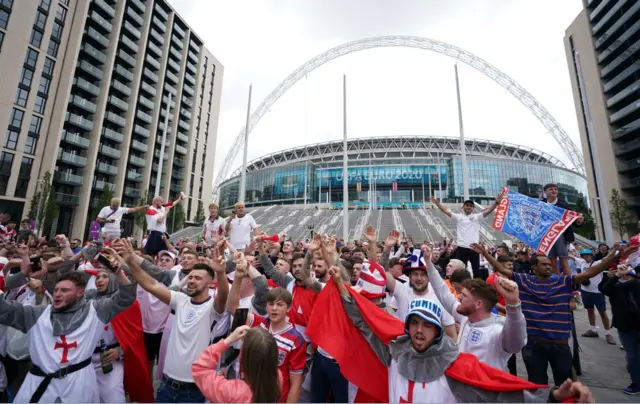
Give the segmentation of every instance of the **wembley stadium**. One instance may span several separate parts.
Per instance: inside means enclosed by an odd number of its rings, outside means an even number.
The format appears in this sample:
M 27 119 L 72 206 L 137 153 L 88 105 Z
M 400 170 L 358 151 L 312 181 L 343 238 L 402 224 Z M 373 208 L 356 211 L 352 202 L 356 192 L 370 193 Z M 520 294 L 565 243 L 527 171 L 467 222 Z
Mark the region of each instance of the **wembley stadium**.
M 408 137 L 363 138 L 348 140 L 347 146 L 349 208 L 367 208 L 371 202 L 378 209 L 422 206 L 432 195 L 450 203 L 462 201 L 463 197 L 460 138 L 448 137 Z M 284 150 L 258 158 L 247 164 L 245 204 L 249 207 L 276 205 L 319 204 L 336 208 L 343 205 L 343 141 L 331 141 Z M 483 205 L 495 198 L 501 188 L 506 186 L 520 193 L 539 198 L 544 184 L 551 182 L 558 184 L 560 195 L 572 205 L 580 198 L 587 198 L 587 182 L 584 176 L 567 168 L 561 161 L 544 152 L 519 145 L 479 139 L 465 139 L 469 178 L 469 192 L 471 199 Z M 241 168 L 220 185 L 219 201 L 222 209 L 232 209 L 233 204 L 239 200 Z

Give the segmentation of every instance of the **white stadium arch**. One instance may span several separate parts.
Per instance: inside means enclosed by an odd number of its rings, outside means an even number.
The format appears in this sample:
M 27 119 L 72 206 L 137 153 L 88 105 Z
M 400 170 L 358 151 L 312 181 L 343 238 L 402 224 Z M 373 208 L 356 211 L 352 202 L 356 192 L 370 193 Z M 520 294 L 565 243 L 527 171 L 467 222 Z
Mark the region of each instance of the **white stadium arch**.
M 400 36 L 383 36 L 367 38 L 346 43 L 328 50 L 314 57 L 295 70 L 287 77 L 267 96 L 250 116 L 248 131 L 249 135 L 267 111 L 276 103 L 279 98 L 302 78 L 312 71 L 330 61 L 351 53 L 375 48 L 394 47 L 406 47 L 432 51 L 445 55 L 470 66 L 493 80 L 514 96 L 518 100 L 537 118 L 563 149 L 569 158 L 576 172 L 585 175 L 584 163 L 583 158 L 579 150 L 560 125 L 552 116 L 546 108 L 519 84 L 507 75 L 485 60 L 459 47 L 440 41 L 422 37 L 398 35 Z M 219 187 L 230 172 L 231 165 L 244 146 L 243 138 L 245 134 L 245 127 L 243 126 L 234 141 L 213 184 L 214 200 L 217 196 Z

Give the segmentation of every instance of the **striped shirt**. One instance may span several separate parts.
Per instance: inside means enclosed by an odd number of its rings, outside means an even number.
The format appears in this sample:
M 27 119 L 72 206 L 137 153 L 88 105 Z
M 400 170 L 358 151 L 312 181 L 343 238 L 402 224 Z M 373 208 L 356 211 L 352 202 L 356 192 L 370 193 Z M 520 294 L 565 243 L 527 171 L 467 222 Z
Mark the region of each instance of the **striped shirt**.
M 568 340 L 571 328 L 571 319 L 570 300 L 574 283 L 574 276 L 569 277 L 552 275 L 546 279 L 538 278 L 532 275 L 513 273 L 513 280 L 519 285 L 522 310 L 527 323 L 527 334 L 536 337 L 555 340 Z

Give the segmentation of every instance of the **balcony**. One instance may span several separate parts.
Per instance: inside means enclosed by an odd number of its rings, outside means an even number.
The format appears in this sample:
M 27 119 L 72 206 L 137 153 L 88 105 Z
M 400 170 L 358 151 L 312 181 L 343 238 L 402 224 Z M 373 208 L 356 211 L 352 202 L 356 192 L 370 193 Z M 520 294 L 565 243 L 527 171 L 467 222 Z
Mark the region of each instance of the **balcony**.
M 93 11 L 91 14 L 91 19 L 95 22 L 107 32 L 111 32 L 112 28 L 112 24 L 102 17 L 97 11 Z
M 189 44 L 190 48 L 195 52 L 198 52 L 200 48 L 200 46 L 195 43 L 193 39 L 190 39 Z
M 167 12 L 163 9 L 156 3 L 154 10 L 158 14 L 166 21 L 168 18 L 168 16 Z
M 115 11 L 113 7 L 108 4 L 103 0 L 94 0 L 94 3 L 108 15 L 112 18 L 115 16 Z
M 144 22 L 143 18 L 134 10 L 130 7 L 128 7 L 126 13 L 127 16 L 131 18 L 134 22 L 138 24 L 138 26 L 142 26 Z
M 139 198 L 141 195 L 141 191 L 135 188 L 129 187 L 125 187 L 125 195 L 132 198 Z
M 109 121 L 121 127 L 122 128 L 124 128 L 126 122 L 125 118 L 123 118 L 120 116 L 112 112 L 107 112 L 106 117 Z
M 183 129 L 187 131 L 191 130 L 190 129 L 190 125 L 182 120 L 179 121 L 179 126 Z
M 137 44 L 132 41 L 128 36 L 122 34 L 120 42 L 121 43 L 125 45 L 134 53 L 138 53 L 139 48 Z
M 134 75 L 134 74 L 122 66 L 118 64 L 116 64 L 115 72 L 129 83 L 133 81 Z
M 70 103 L 92 114 L 96 113 L 96 105 L 93 103 L 77 95 L 73 95 L 70 99 Z
M 103 162 L 99 162 L 97 165 L 96 169 L 100 172 L 109 175 L 113 175 L 113 176 L 117 175 L 118 169 L 117 171 L 117 167 Z
M 75 186 L 81 186 L 83 183 L 83 178 L 82 176 L 69 173 L 65 172 L 56 171 L 54 174 L 54 180 L 59 183 Z
M 181 51 L 184 47 L 184 45 L 181 39 L 178 38 L 174 35 L 172 35 L 171 40 L 174 45 L 176 45 Z
M 84 149 L 88 149 L 91 141 L 87 138 L 83 137 L 76 133 L 69 132 L 63 129 L 62 133 L 61 140 L 73 145 Z
M 198 57 L 195 53 L 190 50 L 188 53 L 189 59 L 190 57 L 193 61 L 193 63 L 197 63 L 198 61 Z
M 86 158 L 81 156 L 76 155 L 68 152 L 63 152 L 62 149 L 59 149 L 58 156 L 58 160 L 59 160 L 65 163 L 79 167 L 86 167 Z
M 56 204 L 60 205 L 71 206 L 75 206 L 79 205 L 79 197 L 75 195 L 56 192 Z
M 193 87 L 195 87 L 196 83 L 195 79 L 192 75 L 188 74 L 185 74 L 185 81 L 186 81 Z
M 120 150 L 101 144 L 99 148 L 99 152 L 104 155 L 115 159 L 119 159 L 121 157 L 121 153 Z
M 131 147 L 134 149 L 142 152 L 145 153 L 148 151 L 148 147 L 145 143 L 135 140 L 133 140 L 131 144 Z
M 109 100 L 110 104 L 114 106 L 120 110 L 125 112 L 128 111 L 129 104 L 112 95 L 110 97 L 109 95 Z
M 139 109 L 137 113 L 137 117 L 148 124 L 151 124 L 152 121 L 152 117 L 148 114 Z
M 81 50 L 82 50 L 88 55 L 95 59 L 95 60 L 101 64 L 104 64 L 106 60 L 106 55 L 91 45 L 87 43 L 83 43 L 81 46 Z
M 158 77 L 158 76 L 149 69 L 145 67 L 144 71 L 144 75 L 148 78 L 154 83 L 158 83 L 159 78 Z
M 637 138 L 633 140 L 622 144 L 614 143 L 614 147 L 615 155 L 618 156 L 625 155 L 623 154 L 629 153 L 636 150 L 640 148 L 640 138 Z M 634 153 L 638 153 L 637 151 Z
M 157 158 L 159 158 L 160 154 L 159 150 L 157 150 L 154 152 L 154 156 Z M 163 160 L 164 160 L 168 159 L 168 154 L 166 151 L 163 156 Z M 157 170 L 157 164 L 154 164 L 154 170 L 158 171 Z
M 170 51 L 171 55 L 175 57 L 177 60 L 181 60 L 182 59 L 182 55 L 176 48 L 172 47 L 171 46 Z
M 180 72 L 180 65 L 173 60 L 171 59 L 169 59 L 168 62 L 168 66 L 170 66 L 176 73 L 179 72 Z
M 129 87 L 114 79 L 112 82 L 112 88 L 118 91 L 128 97 L 131 95 L 131 90 Z
M 184 173 L 180 171 L 174 170 L 173 169 L 172 176 L 174 178 L 180 180 L 184 180 Z
M 134 58 L 122 49 L 121 48 L 118 52 L 118 57 L 126 63 L 132 68 L 136 67 L 136 62 L 135 58 Z
M 161 68 L 160 64 L 154 57 L 149 54 L 147 54 L 146 58 L 146 62 L 157 71 Z
M 102 133 L 103 136 L 108 139 L 114 141 L 118 143 L 122 143 L 123 141 L 123 135 L 115 131 L 108 128 L 103 128 Z
M 187 68 L 193 75 L 197 74 L 197 70 L 196 66 L 192 63 L 188 61 L 187 62 Z
M 174 166 L 185 167 L 186 165 L 186 160 L 182 158 L 174 158 L 173 162 Z
M 144 13 L 146 10 L 146 6 L 139 0 L 130 0 L 131 3 L 137 8 L 140 13 L 144 14 Z
M 115 190 L 115 185 L 106 181 L 94 180 L 93 185 L 93 189 L 98 190 L 102 190 L 106 187 L 110 190 L 108 191 L 114 192 Z
M 193 107 L 193 102 L 183 95 L 182 102 L 184 104 L 191 108 Z
M 92 39 L 104 47 L 102 48 L 105 49 L 108 47 L 109 43 L 108 39 L 103 35 L 95 29 L 93 27 L 89 27 L 85 32 L 85 33 L 87 37 Z
M 153 103 L 141 94 L 139 97 L 139 104 L 149 109 L 149 110 L 153 110 L 154 106 Z
M 85 60 L 79 64 L 80 69 L 88 73 L 98 80 L 100 80 L 103 78 L 103 74 L 102 70 L 94 66 L 87 61 Z
M 150 136 L 150 130 L 147 129 L 137 124 L 134 127 L 134 129 L 135 133 L 146 138 L 149 138 Z
M 152 42 L 148 42 L 148 49 L 152 50 L 156 57 L 158 58 L 162 58 L 162 50 Z
M 154 16 L 153 18 L 153 22 L 159 30 L 159 31 L 163 33 L 166 32 L 166 24 L 161 21 L 157 16 Z
M 180 38 L 184 38 L 185 34 L 184 28 L 183 30 L 179 25 L 175 24 L 174 24 L 173 28 L 175 33 L 177 33 Z
M 73 80 L 73 84 L 77 87 L 86 91 L 97 97 L 99 94 L 99 87 L 93 84 L 82 78 L 74 78 Z
M 183 91 L 189 95 L 190 97 L 194 97 L 195 93 L 194 91 L 190 86 L 186 85 L 183 87 Z
M 640 168 L 640 158 L 637 158 L 637 159 L 624 162 L 617 163 L 617 167 L 619 172 L 629 171 L 635 169 Z
M 180 132 L 178 132 L 177 137 L 177 139 L 183 142 L 188 143 L 189 140 L 187 135 L 184 134 Z
M 627 179 L 625 178 L 620 180 L 620 184 L 622 189 L 626 189 L 639 188 L 640 186 L 640 177 L 635 177 L 637 178 Z
M 147 164 L 146 163 L 145 159 L 132 155 L 130 155 L 129 160 L 130 163 L 139 167 L 143 167 Z
M 127 179 L 134 182 L 142 182 L 143 180 L 143 178 L 141 174 L 135 171 L 128 171 L 127 174 Z
M 155 97 L 157 90 L 152 86 L 145 82 L 142 82 L 141 84 L 141 88 L 153 97 Z
M 164 44 L 164 37 L 160 34 L 154 29 L 152 27 L 151 31 L 150 29 L 151 37 L 157 41 L 160 46 L 163 46 Z
M 167 70 L 166 73 L 166 77 L 171 80 L 174 84 L 178 84 L 178 77 L 173 73 L 169 70 Z
M 82 117 L 71 113 L 67 112 L 65 116 L 65 121 L 87 131 L 91 131 L 93 128 L 93 122 Z
M 181 187 L 177 184 L 173 184 L 173 182 L 170 187 L 170 190 L 177 193 L 183 192 L 182 191 Z
M 175 151 L 184 155 L 187 155 L 187 149 L 185 147 L 178 145 L 175 146 Z
M 189 120 L 192 118 L 192 113 L 185 109 L 183 107 L 180 111 L 181 115 L 185 117 Z
M 165 90 L 173 95 L 174 96 L 171 98 L 175 98 L 176 93 L 176 89 L 172 86 L 166 83 L 165 84 Z

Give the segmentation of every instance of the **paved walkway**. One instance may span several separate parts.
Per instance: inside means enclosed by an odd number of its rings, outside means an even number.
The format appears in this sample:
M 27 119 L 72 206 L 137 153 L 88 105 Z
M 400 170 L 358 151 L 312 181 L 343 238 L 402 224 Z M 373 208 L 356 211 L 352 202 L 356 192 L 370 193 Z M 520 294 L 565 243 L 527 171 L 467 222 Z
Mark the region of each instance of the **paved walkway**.
M 579 335 L 589 329 L 586 309 L 575 311 L 575 318 L 579 341 L 581 348 L 580 357 L 582 369 L 582 376 L 579 376 L 579 380 L 588 386 L 594 393 L 596 401 L 600 403 L 636 403 L 640 402 L 640 396 L 625 395 L 621 390 L 630 384 L 630 378 L 626 369 L 625 352 L 620 349 L 620 345 L 608 345 L 604 338 L 604 330 L 598 314 L 596 314 L 596 324 L 599 328 L 600 338 L 584 338 Z M 518 376 L 527 379 L 526 370 L 522 357 L 518 354 Z M 554 381 L 549 367 L 549 383 Z M 617 332 L 613 330 L 614 337 L 618 340 Z

